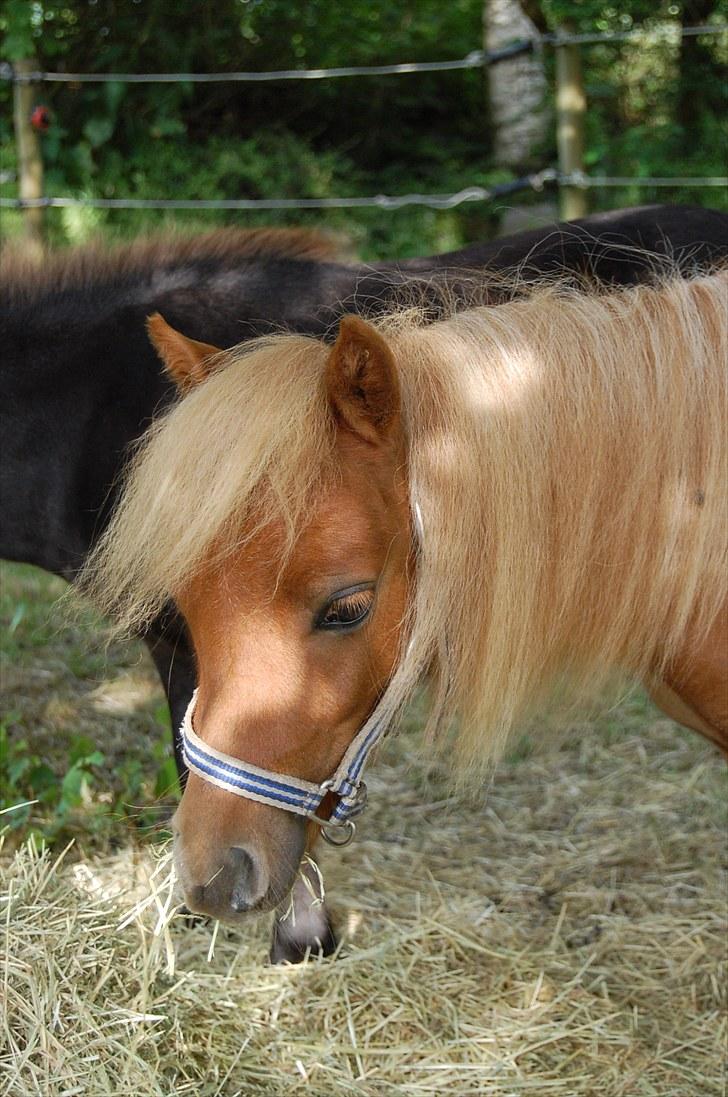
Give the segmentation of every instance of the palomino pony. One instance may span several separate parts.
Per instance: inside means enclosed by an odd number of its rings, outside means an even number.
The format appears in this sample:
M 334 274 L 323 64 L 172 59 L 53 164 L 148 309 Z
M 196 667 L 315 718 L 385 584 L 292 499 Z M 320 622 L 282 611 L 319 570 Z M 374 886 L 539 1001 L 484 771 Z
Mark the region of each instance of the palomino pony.
M 422 287 L 435 281 L 434 303 L 444 282 L 455 296 L 468 292 L 468 270 L 513 271 L 521 281 L 566 271 L 612 284 L 631 284 L 648 278 L 656 259 L 670 258 L 686 273 L 695 267 L 728 258 L 728 215 L 697 207 L 651 206 L 592 215 L 584 219 L 473 245 L 448 254 L 367 265 L 340 261 L 328 241 L 308 230 L 226 230 L 189 238 L 140 240 L 113 248 L 85 247 L 32 262 L 6 246 L 0 266 L 0 434 L 2 441 L 0 468 L 0 556 L 30 562 L 72 580 L 108 520 L 129 447 L 173 397 L 174 389 L 146 335 L 145 320 L 155 310 L 190 338 L 227 348 L 271 330 L 327 335 L 343 312 L 384 313 L 407 299 L 412 278 Z M 178 617 L 165 611 L 149 623 L 144 635 L 167 695 L 174 728 L 179 727 L 195 685 L 194 658 Z M 280 934 L 273 955 L 295 959 L 299 946 L 289 953 Z M 186 774 L 179 736 L 174 735 L 175 754 L 181 779 Z M 489 286 L 489 300 L 499 301 L 507 282 Z M 331 933 L 319 926 L 315 936 L 333 948 Z
M 584 293 L 553 283 L 510 303 L 467 310 L 428 326 L 412 311 L 372 323 L 345 316 L 334 346 L 302 336 L 275 336 L 215 357 L 165 327 L 163 347 L 185 397 L 152 428 L 132 467 L 120 505 L 86 572 L 85 585 L 124 630 L 139 629 L 171 598 L 184 614 L 198 656 L 199 686 L 182 728 L 190 776 L 174 821 L 177 865 L 189 908 L 228 920 L 276 906 L 292 886 L 303 854 L 322 828 L 334 841 L 348 839 L 365 796 L 361 775 L 368 753 L 424 677 L 429 678 L 433 729 L 453 728 L 459 761 L 473 777 L 485 772 L 508 736 L 558 689 L 576 697 L 601 690 L 615 670 L 643 680 L 667 712 L 728 749 L 728 491 L 726 483 L 726 272 L 626 289 Z
M 382 313 L 396 307 L 411 280 L 445 282 L 456 292 L 464 270 L 517 271 L 523 280 L 565 270 L 611 283 L 636 283 L 648 276 L 655 258 L 670 257 L 684 269 L 728 258 L 728 215 L 695 207 L 654 206 L 596 214 L 578 221 L 477 244 L 447 254 L 368 265 L 341 261 L 330 241 L 313 231 L 292 229 L 224 230 L 188 238 L 139 240 L 113 248 L 94 246 L 48 255 L 40 264 L 5 246 L 0 267 L 0 515 L 0 557 L 31 563 L 73 580 L 107 521 L 129 448 L 175 393 L 146 334 L 145 319 L 156 310 L 188 337 L 227 348 L 263 334 L 284 330 L 324 336 L 344 312 Z M 178 728 L 195 684 L 194 664 L 187 637 L 166 613 L 151 622 L 145 636 L 170 703 L 173 725 Z M 177 738 L 175 752 L 181 777 L 185 768 Z M 493 284 L 493 300 L 502 291 Z

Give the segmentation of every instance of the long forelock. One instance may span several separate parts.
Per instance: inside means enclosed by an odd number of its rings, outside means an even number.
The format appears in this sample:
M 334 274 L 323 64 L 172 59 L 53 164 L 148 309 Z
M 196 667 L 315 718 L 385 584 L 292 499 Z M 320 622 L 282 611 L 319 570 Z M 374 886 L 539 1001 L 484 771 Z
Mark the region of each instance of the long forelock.
M 285 532 L 283 553 L 294 544 L 316 491 L 331 465 L 334 429 L 324 392 L 323 373 L 327 350 L 320 341 L 298 336 L 279 336 L 251 342 L 230 353 L 224 365 L 156 422 L 141 442 L 128 470 L 118 508 L 83 572 L 79 583 L 124 633 L 143 628 L 204 564 L 227 554 L 257 533 L 263 524 L 278 519 Z

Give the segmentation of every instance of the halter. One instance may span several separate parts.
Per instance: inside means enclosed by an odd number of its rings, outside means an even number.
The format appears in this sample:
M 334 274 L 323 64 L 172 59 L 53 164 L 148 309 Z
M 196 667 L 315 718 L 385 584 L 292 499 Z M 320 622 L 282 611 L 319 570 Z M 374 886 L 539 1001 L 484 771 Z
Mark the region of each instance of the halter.
M 354 818 L 362 812 L 366 804 L 367 791 L 361 775 L 369 754 L 388 726 L 378 705 L 353 740 L 332 777 L 319 784 L 260 768 L 217 750 L 204 743 L 193 729 L 192 720 L 199 691 L 195 690 L 182 722 L 180 734 L 184 759 L 189 769 L 207 781 L 233 794 L 304 816 L 321 826 L 323 836 L 330 844 L 343 846 L 350 842 L 355 832 Z M 338 800 L 328 820 L 320 817 L 317 812 L 328 792 L 338 796 Z
M 189 769 L 205 780 L 233 794 L 306 817 L 320 825 L 323 839 L 335 846 L 346 846 L 354 837 L 355 827 L 354 819 L 364 810 L 367 800 L 367 789 L 361 775 L 370 753 L 387 730 L 388 724 L 382 699 L 353 739 L 333 775 L 320 784 L 260 768 L 210 747 L 195 732 L 192 723 L 198 693 L 195 689 L 185 714 L 180 730 L 183 757 Z M 324 799 L 330 792 L 339 798 L 328 819 L 321 818 L 317 813 Z M 413 504 L 413 518 L 418 546 L 422 543 L 422 519 L 419 504 Z

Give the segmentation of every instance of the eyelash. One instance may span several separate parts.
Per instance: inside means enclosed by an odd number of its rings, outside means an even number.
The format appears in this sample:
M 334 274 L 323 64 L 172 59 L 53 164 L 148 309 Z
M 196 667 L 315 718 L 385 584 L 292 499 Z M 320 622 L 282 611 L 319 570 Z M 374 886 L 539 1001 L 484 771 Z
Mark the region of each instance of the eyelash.
M 334 597 L 319 615 L 316 627 L 325 630 L 351 631 L 364 622 L 370 613 L 374 600 L 372 588 L 363 589 Z

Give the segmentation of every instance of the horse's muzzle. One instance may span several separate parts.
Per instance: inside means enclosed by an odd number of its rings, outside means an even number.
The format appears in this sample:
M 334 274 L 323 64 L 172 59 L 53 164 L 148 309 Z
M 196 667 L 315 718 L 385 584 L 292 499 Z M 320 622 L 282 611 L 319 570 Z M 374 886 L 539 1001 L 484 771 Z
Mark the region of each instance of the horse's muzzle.
M 225 922 L 237 922 L 248 914 L 269 911 L 277 907 L 290 891 L 296 879 L 305 843 L 305 828 L 300 827 L 300 833 L 288 836 L 295 840 L 285 843 L 285 852 L 278 846 L 275 857 L 270 857 L 266 848 L 259 849 L 254 842 L 231 846 L 219 852 L 198 847 L 190 849 L 178 834 L 175 839 L 175 861 L 185 904 L 192 913 L 210 916 Z
M 190 891 L 189 900 L 193 909 L 220 917 L 244 913 L 254 910 L 264 898 L 268 888 L 268 877 L 258 860 L 246 849 L 239 847 L 232 847 L 228 851 L 220 868 L 207 884 L 193 886 Z

